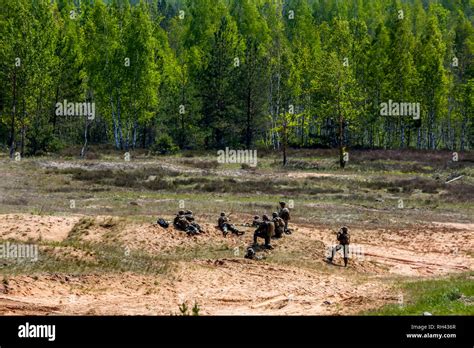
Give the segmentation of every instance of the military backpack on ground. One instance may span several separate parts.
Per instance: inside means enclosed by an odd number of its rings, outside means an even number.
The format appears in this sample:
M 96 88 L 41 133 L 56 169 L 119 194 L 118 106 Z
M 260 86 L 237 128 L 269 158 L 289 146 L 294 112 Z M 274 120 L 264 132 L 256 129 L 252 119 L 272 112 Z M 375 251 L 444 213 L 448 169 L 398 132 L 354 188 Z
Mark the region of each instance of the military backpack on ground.
M 163 219 L 161 218 L 160 217 L 157 221 L 157 224 L 164 228 L 168 228 L 169 227 L 169 223 Z

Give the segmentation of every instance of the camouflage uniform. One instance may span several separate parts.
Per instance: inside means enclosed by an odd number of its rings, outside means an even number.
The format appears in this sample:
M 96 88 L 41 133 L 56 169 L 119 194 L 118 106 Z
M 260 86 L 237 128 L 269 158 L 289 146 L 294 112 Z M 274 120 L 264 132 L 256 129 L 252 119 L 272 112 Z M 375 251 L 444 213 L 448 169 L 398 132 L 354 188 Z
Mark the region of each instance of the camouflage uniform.
M 187 210 L 184 214 L 184 215 L 186 219 L 190 224 L 190 226 L 191 226 L 197 230 L 197 231 L 202 232 L 202 230 L 200 226 L 195 220 L 194 215 L 193 217 L 193 212 L 189 210 Z
M 263 221 L 262 221 L 254 233 L 254 245 L 257 245 L 257 237 L 264 238 L 265 242 L 265 248 L 270 249 L 272 249 L 270 242 L 271 237 L 274 235 L 275 230 L 275 226 L 273 222 L 269 220 L 268 216 L 264 215 L 262 218 Z
M 260 221 L 260 217 L 258 216 L 254 216 L 254 220 L 252 222 L 252 227 L 258 227 L 261 223 L 263 221 Z
M 185 229 L 187 226 L 189 224 L 184 215 L 185 214 L 184 211 L 179 211 L 175 218 L 174 217 L 173 224 L 174 226 L 179 229 L 185 230 Z
M 235 234 L 240 235 L 244 232 L 240 232 L 234 225 L 230 223 L 230 219 L 228 218 L 224 212 L 222 212 L 218 220 L 218 225 L 219 227 L 222 231 L 225 237 L 227 235 L 228 231 L 230 231 Z
M 336 252 L 342 249 L 343 249 L 344 260 L 344 264 L 347 268 L 349 253 L 350 235 L 348 231 L 348 228 L 344 226 L 338 231 L 337 235 L 337 239 L 339 242 L 339 244 L 332 248 L 330 258 L 329 256 L 327 261 L 332 262 L 334 258 Z
M 272 214 L 273 218 L 272 220 L 275 226 L 275 238 L 281 238 L 284 231 L 284 227 L 285 225 L 283 219 L 279 217 L 277 212 L 275 212 Z
M 199 234 L 199 229 L 198 229 L 189 222 L 185 215 L 183 211 L 180 211 L 174 219 L 173 221 L 173 225 L 178 229 L 184 231 L 188 234 L 190 235 Z
M 280 202 L 280 208 L 278 214 L 280 218 L 284 221 L 284 232 L 287 234 L 291 234 L 291 232 L 288 228 L 288 223 L 290 219 L 290 212 L 288 208 L 286 208 L 286 203 L 284 202 Z

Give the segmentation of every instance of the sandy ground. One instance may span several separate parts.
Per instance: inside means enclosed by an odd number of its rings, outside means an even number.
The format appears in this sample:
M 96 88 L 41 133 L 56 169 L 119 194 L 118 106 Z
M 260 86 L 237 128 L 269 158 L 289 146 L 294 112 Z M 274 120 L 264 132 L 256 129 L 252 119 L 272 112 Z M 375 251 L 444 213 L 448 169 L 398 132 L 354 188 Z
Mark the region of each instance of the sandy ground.
M 399 300 L 393 281 L 399 277 L 415 279 L 473 270 L 474 231 L 473 224 L 450 224 L 436 223 L 411 230 L 351 230 L 353 249 L 361 252 L 350 260 L 350 267 L 342 268 L 342 258 L 338 256 L 333 266 L 324 261 L 325 254 L 334 241 L 334 231 L 324 228 L 309 226 L 295 226 L 294 234 L 272 242 L 276 249 L 267 254 L 268 260 L 247 260 L 242 257 L 246 247 L 251 241 L 251 229 L 242 237 L 230 236 L 225 239 L 212 223 L 203 223 L 206 233 L 192 238 L 172 228 L 164 229 L 154 224 L 123 223 L 112 238 L 132 250 L 141 250 L 153 254 L 165 253 L 171 255 L 178 249 L 181 253 L 210 245 L 227 247 L 230 251 L 228 257 L 214 259 L 201 257 L 175 261 L 173 270 L 166 274 L 146 275 L 132 273 L 78 274 L 59 274 L 9 275 L 7 283 L 0 284 L 0 315 L 52 315 L 56 314 L 107 315 L 143 315 L 176 314 L 180 303 L 199 303 L 201 314 L 242 315 L 250 314 L 283 315 L 352 314 Z M 24 214 L 0 214 L 0 237 L 4 240 L 11 239 L 25 241 L 39 240 L 57 242 L 66 238 L 81 216 L 43 216 Z M 99 217 L 87 233 L 80 236 L 84 241 L 98 243 L 109 241 L 111 231 L 103 224 L 112 217 Z M 40 248 L 70 261 L 94 257 L 71 247 L 48 246 Z

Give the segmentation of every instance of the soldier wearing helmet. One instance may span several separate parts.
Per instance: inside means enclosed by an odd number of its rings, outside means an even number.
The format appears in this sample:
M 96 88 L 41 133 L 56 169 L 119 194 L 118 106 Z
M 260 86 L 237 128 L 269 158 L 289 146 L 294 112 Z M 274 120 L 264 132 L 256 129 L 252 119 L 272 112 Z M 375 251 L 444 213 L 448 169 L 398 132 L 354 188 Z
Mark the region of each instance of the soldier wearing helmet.
M 245 233 L 240 231 L 235 227 L 236 226 L 232 224 L 231 225 L 230 220 L 228 216 L 227 217 L 225 212 L 221 212 L 220 216 L 218 220 L 218 225 L 219 229 L 223 232 L 224 237 L 228 234 L 228 230 L 237 235 L 241 235 Z
M 347 267 L 349 254 L 350 234 L 349 236 L 348 227 L 344 226 L 340 228 L 340 229 L 337 233 L 337 241 L 340 243 L 331 249 L 331 256 L 327 258 L 328 261 L 332 263 L 333 260 L 336 252 L 342 249 L 343 251 L 344 264 L 346 268 Z
M 278 212 L 279 217 L 284 221 L 284 232 L 287 234 L 291 234 L 291 232 L 288 227 L 288 223 L 290 219 L 290 212 L 288 208 L 286 206 L 286 202 L 281 201 L 280 203 L 279 201 L 280 208 Z
M 267 249 L 273 249 L 273 248 L 270 243 L 271 238 L 274 234 L 275 230 L 274 222 L 270 220 L 267 215 L 263 215 L 262 218 L 262 222 L 258 227 L 254 233 L 254 246 L 258 245 L 257 240 L 257 238 L 262 238 L 266 241 L 264 247 Z
M 282 218 L 279 217 L 277 212 L 273 212 L 272 216 L 272 220 L 275 226 L 275 234 L 274 238 L 281 238 L 284 231 L 285 224 Z

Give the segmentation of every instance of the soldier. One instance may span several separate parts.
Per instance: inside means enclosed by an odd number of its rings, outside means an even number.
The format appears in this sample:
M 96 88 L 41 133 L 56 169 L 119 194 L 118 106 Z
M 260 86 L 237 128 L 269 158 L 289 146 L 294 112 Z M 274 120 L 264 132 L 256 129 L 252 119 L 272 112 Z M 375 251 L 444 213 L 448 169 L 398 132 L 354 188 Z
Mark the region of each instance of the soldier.
M 198 229 L 188 221 L 185 216 L 185 212 L 183 211 L 179 211 L 176 217 L 174 218 L 173 225 L 179 230 L 185 231 L 188 235 L 192 235 L 199 234 L 200 230 Z
M 284 227 L 285 225 L 283 219 L 279 217 L 277 212 L 273 212 L 272 217 L 273 217 L 272 221 L 274 222 L 275 228 L 275 234 L 274 238 L 281 238 L 284 231 Z
M 202 232 L 202 228 L 200 226 L 195 220 L 194 215 L 193 217 L 193 212 L 189 210 L 188 210 L 184 212 L 184 215 L 186 219 L 190 224 L 192 226 L 200 232 Z
M 270 243 L 270 239 L 274 234 L 275 229 L 274 224 L 272 221 L 270 221 L 267 215 L 263 215 L 262 217 L 262 221 L 254 233 L 254 246 L 258 245 L 257 241 L 257 237 L 264 238 L 265 242 L 265 248 L 268 249 L 273 249 L 273 248 Z
M 257 214 L 256 216 L 255 214 L 254 219 L 252 222 L 252 227 L 258 227 L 261 223 L 260 218 Z
M 331 252 L 331 256 L 327 258 L 328 261 L 332 263 L 333 260 L 336 252 L 341 249 L 343 249 L 344 257 L 344 263 L 345 267 L 347 267 L 348 261 L 349 247 L 350 241 L 350 237 L 347 226 L 343 226 L 338 232 L 337 235 L 337 239 L 339 242 L 339 244 L 332 248 Z
M 225 237 L 229 231 L 237 235 L 241 235 L 245 233 L 240 231 L 234 226 L 234 225 L 230 223 L 230 219 L 226 216 L 225 212 L 221 212 L 220 216 L 218 220 L 218 225 L 222 232 Z
M 183 223 L 183 220 L 187 221 L 185 218 L 185 212 L 181 210 L 182 211 L 179 211 L 175 218 L 174 217 L 173 224 L 174 226 L 179 229 L 182 229 L 183 225 L 185 227 Z
M 278 216 L 284 221 L 284 232 L 287 234 L 291 234 L 291 232 L 288 227 L 288 222 L 290 219 L 290 212 L 288 208 L 286 208 L 286 203 L 284 202 L 279 202 L 280 207 Z
M 193 212 L 189 210 L 186 210 L 184 213 L 185 216 L 188 221 L 191 222 L 195 220 L 193 214 Z

